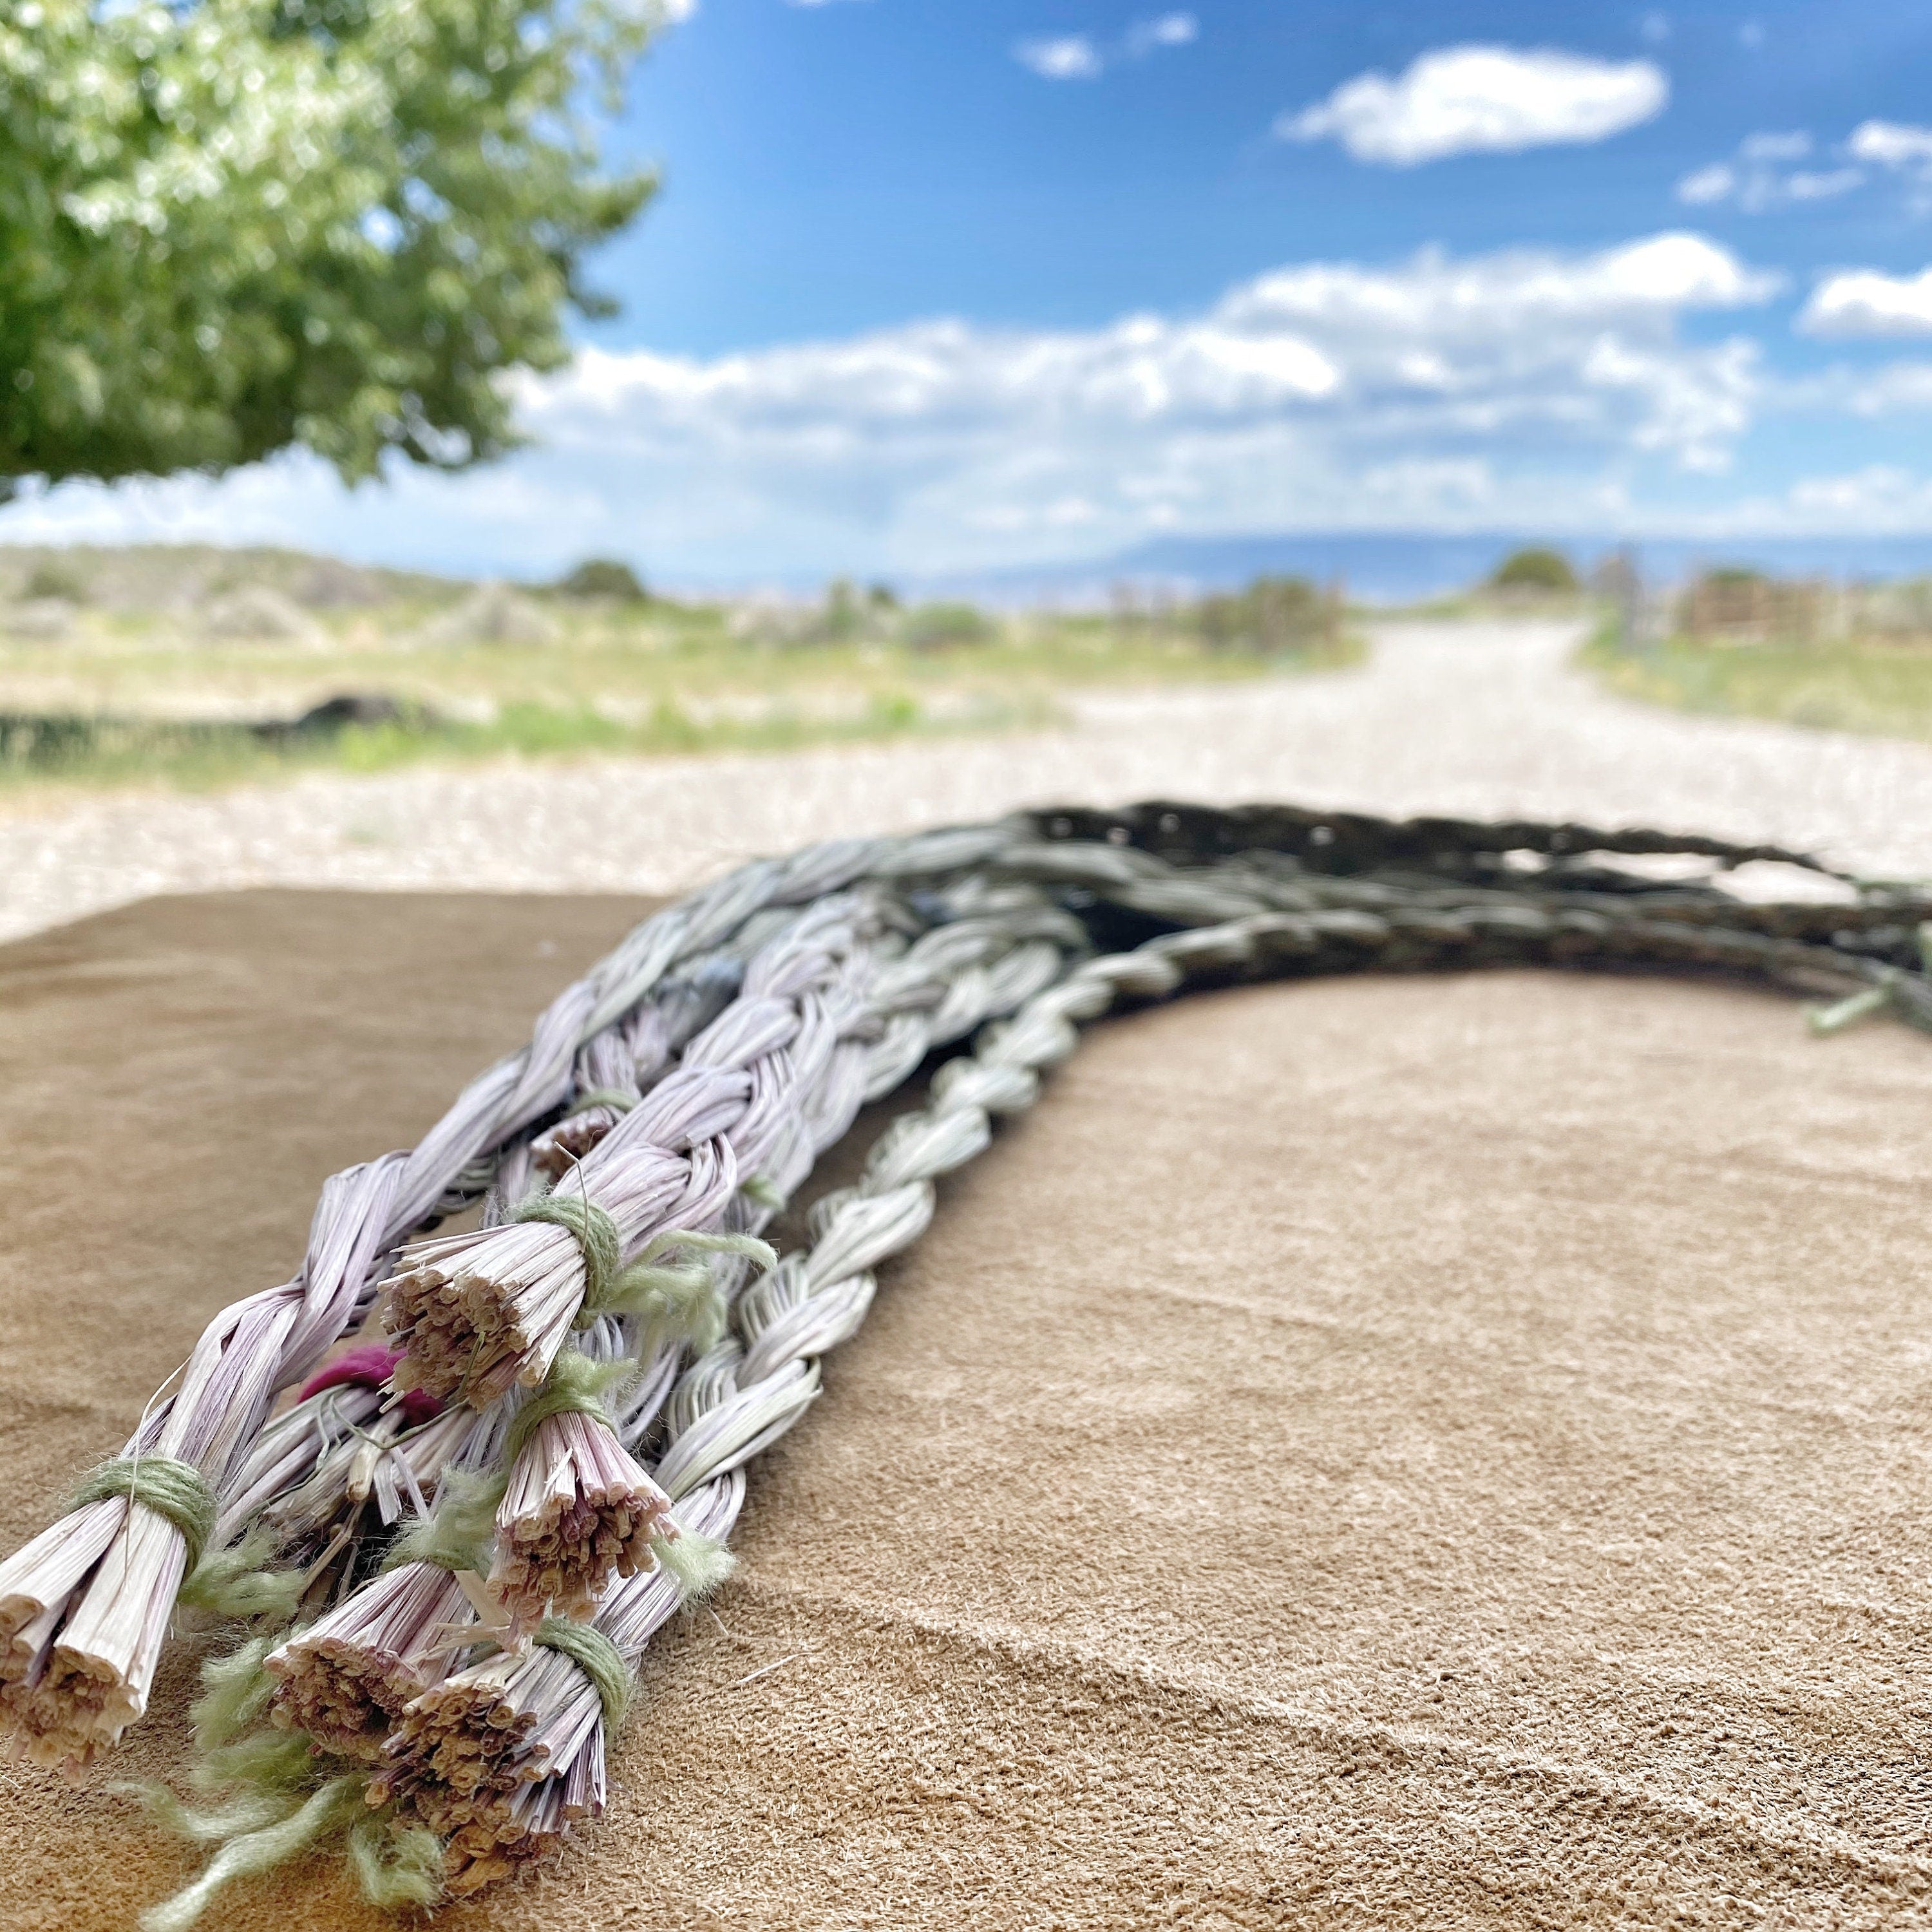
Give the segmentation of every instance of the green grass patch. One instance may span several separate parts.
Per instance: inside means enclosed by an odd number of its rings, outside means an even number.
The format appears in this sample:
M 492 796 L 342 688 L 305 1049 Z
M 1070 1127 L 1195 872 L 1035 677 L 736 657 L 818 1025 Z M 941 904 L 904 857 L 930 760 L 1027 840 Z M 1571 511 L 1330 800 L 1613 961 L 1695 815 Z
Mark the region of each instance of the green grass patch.
M 184 790 L 206 790 L 310 771 L 376 773 L 419 761 L 779 752 L 818 744 L 867 742 L 897 737 L 1046 728 L 1065 721 L 1059 710 L 1040 696 L 976 704 L 931 717 L 909 692 L 876 692 L 853 716 L 813 717 L 778 706 L 760 717 L 699 720 L 668 698 L 634 723 L 617 721 L 589 706 L 560 706 L 520 700 L 506 704 L 487 724 L 424 716 L 316 733 L 265 736 L 245 724 L 83 717 L 0 716 L 0 786 L 65 785 L 94 788 L 153 783 Z
M 1066 722 L 1065 694 L 1082 688 L 1244 680 L 1348 666 L 1361 660 L 1360 640 L 1345 636 L 1276 653 L 1207 647 L 1198 637 L 1096 616 L 1034 616 L 991 621 L 982 638 L 938 647 L 872 642 L 780 644 L 735 634 L 722 612 L 656 605 L 572 622 L 556 640 L 542 644 L 424 642 L 422 632 L 352 616 L 338 621 L 324 644 L 195 640 L 160 622 L 92 613 L 75 634 L 56 641 L 0 638 L 0 788 L 156 784 L 200 790 L 317 770 L 372 772 L 422 760 L 689 754 L 1043 728 Z M 262 729 L 343 692 L 380 694 L 400 708 L 399 721 L 292 735 Z
M 1626 696 L 1690 712 L 1764 718 L 1804 728 L 1932 740 L 1932 650 L 1902 646 L 1850 642 L 1830 645 L 1719 645 L 1681 638 L 1635 650 L 1622 650 L 1611 634 L 1600 634 L 1582 647 L 1581 662 L 1610 688 Z

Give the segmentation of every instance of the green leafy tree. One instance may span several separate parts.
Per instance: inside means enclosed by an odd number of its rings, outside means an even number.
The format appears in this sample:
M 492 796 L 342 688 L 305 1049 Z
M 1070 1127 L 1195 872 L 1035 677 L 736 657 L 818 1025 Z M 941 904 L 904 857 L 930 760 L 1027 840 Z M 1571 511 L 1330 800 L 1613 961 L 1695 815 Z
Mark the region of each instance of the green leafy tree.
M 609 312 L 582 278 L 585 252 L 630 220 L 652 188 L 647 174 L 604 170 L 596 124 L 660 15 L 662 0 L 0 0 L 0 496 L 24 479 L 224 470 L 304 444 L 352 482 L 376 474 L 387 452 L 448 469 L 495 457 L 512 446 L 514 374 L 566 360 L 566 314 Z
M 620 560 L 590 558 L 578 563 L 552 586 L 558 594 L 570 598 L 604 600 L 626 604 L 640 604 L 648 601 L 648 592 L 631 566 Z
M 1570 562 L 1561 551 L 1546 548 L 1528 548 L 1514 552 L 1496 568 L 1490 580 L 1490 587 L 1500 591 L 1523 591 L 1553 594 L 1575 594 L 1580 584 Z

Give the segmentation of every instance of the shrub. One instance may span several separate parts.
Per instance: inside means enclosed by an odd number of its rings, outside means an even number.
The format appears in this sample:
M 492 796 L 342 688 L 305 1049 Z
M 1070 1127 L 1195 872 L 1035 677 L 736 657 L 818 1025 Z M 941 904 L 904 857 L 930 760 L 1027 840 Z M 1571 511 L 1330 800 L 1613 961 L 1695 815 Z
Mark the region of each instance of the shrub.
M 1527 548 L 1513 553 L 1498 566 L 1490 579 L 1490 588 L 1498 590 L 1530 591 L 1546 593 L 1575 594 L 1580 586 L 1572 564 L 1561 551 L 1546 548 Z
M 1288 650 L 1332 637 L 1337 616 L 1334 602 L 1304 578 L 1264 576 L 1256 578 L 1240 592 L 1204 598 L 1190 614 L 1190 626 L 1210 647 L 1269 653 Z
M 816 635 L 824 642 L 847 643 L 864 630 L 866 615 L 851 580 L 842 578 L 833 580 L 829 586 L 815 628 Z
M 993 624 L 976 607 L 964 602 L 939 602 L 917 606 L 908 616 L 904 634 L 907 643 L 915 650 L 940 649 L 984 642 L 993 634 Z
M 604 599 L 621 603 L 640 603 L 648 601 L 649 592 L 629 565 L 622 562 L 604 558 L 583 560 L 552 586 L 560 596 L 577 599 Z
M 43 561 L 34 565 L 26 579 L 20 594 L 24 600 L 59 599 L 71 602 L 81 602 L 86 600 L 86 586 L 74 571 L 55 562 Z

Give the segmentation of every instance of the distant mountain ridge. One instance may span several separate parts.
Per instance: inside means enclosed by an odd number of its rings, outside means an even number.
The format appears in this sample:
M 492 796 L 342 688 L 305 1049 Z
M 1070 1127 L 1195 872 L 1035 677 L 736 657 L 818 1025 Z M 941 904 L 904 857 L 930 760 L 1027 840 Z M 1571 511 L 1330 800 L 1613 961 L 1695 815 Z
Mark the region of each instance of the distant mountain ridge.
M 440 598 L 454 595 L 462 586 L 454 580 L 424 572 L 347 562 L 332 556 L 268 545 L 226 546 L 198 543 L 116 545 L 0 544 L 0 600 L 10 600 L 58 587 L 59 593 L 107 609 L 151 610 L 194 606 L 211 596 L 246 588 L 273 590 L 303 607 L 321 609 L 367 604 L 398 597 Z
M 1426 532 L 1304 532 L 1153 539 L 1102 560 L 935 578 L 920 587 L 922 593 L 974 596 L 996 604 L 1104 602 L 1114 585 L 1168 586 L 1183 592 L 1234 588 L 1261 574 L 1292 574 L 1342 582 L 1351 597 L 1372 602 L 1406 604 L 1480 584 L 1510 551 L 1534 544 L 1562 550 L 1583 572 L 1624 541 L 1612 535 L 1594 538 L 1522 530 L 1449 534 Z M 1916 536 L 1630 539 L 1646 579 L 1673 583 L 1712 565 L 1742 566 L 1786 576 L 1823 575 L 1836 579 L 1889 578 L 1932 574 L 1932 533 Z
M 1286 532 L 1153 538 L 1107 557 L 998 569 L 904 575 L 892 580 L 908 601 L 962 598 L 995 607 L 1103 607 L 1118 586 L 1188 596 L 1240 587 L 1258 575 L 1295 575 L 1342 585 L 1352 599 L 1405 605 L 1478 585 L 1510 551 L 1534 544 L 1560 549 L 1584 572 L 1624 540 L 1516 530 L 1454 533 L 1380 532 Z M 107 608 L 154 608 L 190 604 L 215 591 L 261 584 L 312 608 L 359 604 L 399 597 L 446 601 L 469 580 L 272 547 L 154 544 L 111 546 L 0 544 L 0 603 L 32 593 L 37 579 L 74 584 L 84 600 Z M 1782 576 L 1882 580 L 1932 574 L 1932 533 L 1907 536 L 1636 539 L 1631 544 L 1646 580 L 1672 584 L 1709 566 L 1741 565 Z M 648 569 L 646 578 L 670 593 L 738 598 L 752 592 L 751 584 L 680 585 L 675 568 Z M 816 599 L 827 579 L 800 577 L 768 587 L 799 599 Z

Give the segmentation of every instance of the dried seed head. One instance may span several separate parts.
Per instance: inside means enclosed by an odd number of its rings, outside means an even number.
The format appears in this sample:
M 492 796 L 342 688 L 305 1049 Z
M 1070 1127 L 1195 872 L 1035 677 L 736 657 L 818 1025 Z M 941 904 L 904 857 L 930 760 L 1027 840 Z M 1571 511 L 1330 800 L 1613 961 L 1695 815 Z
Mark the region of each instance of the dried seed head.
M 633 1575 L 651 1565 L 651 1540 L 671 1528 L 670 1500 L 621 1446 L 605 1420 L 590 1413 L 571 1412 L 544 1418 L 518 1454 L 496 1520 L 497 1545 L 488 1584 L 518 1630 L 527 1629 L 548 1614 L 586 1618 L 614 1576 Z
M 443 1675 L 454 1655 L 474 1640 L 476 1613 L 457 1575 L 431 1564 L 410 1562 L 381 1574 L 309 1628 L 269 1654 L 265 1666 L 276 1681 L 269 1707 L 272 1721 L 284 1728 L 305 1730 L 323 1747 L 344 1755 L 374 1760 L 409 1702 Z

